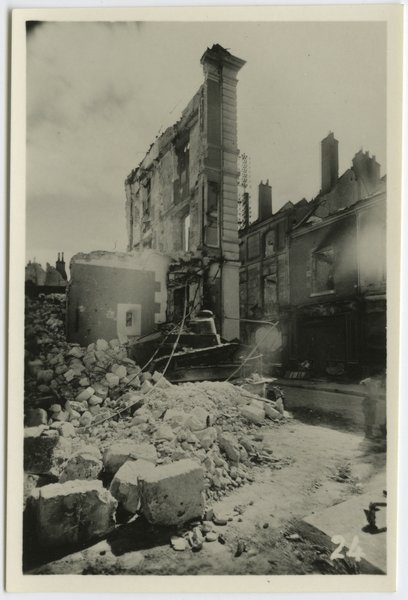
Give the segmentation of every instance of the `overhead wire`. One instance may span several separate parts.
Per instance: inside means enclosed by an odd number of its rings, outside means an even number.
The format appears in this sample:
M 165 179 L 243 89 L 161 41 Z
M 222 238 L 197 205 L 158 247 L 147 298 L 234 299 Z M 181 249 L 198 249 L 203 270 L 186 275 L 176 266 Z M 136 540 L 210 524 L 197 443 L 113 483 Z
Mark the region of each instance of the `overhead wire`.
M 143 398 L 146 399 L 152 392 L 156 387 L 160 381 L 164 376 L 169 366 L 174 354 L 184 327 L 185 320 L 187 316 L 187 282 L 185 288 L 185 293 L 183 315 L 181 322 L 179 331 L 166 364 L 162 372 L 161 371 L 161 376 L 148 391 Z M 118 416 L 123 412 L 128 410 L 140 402 L 140 398 L 138 400 L 115 411 L 111 414 L 103 419 L 98 421 L 97 423 L 93 423 L 84 428 L 87 430 L 95 426 L 99 426 L 106 421 Z
M 154 359 L 158 352 L 165 342 L 168 337 L 179 327 L 179 330 L 177 336 L 166 364 L 161 374 L 160 378 L 143 397 L 145 399 L 154 390 L 158 383 L 166 373 L 174 354 L 178 344 L 187 318 L 192 314 L 199 302 L 195 302 L 199 288 L 198 284 L 192 301 L 192 307 L 187 314 L 187 288 L 190 282 L 186 281 L 184 288 L 184 293 L 185 291 L 183 314 L 181 321 L 174 325 L 174 326 L 166 335 L 152 356 L 126 383 L 119 387 L 119 391 L 120 391 L 129 386 L 132 381 L 141 374 Z M 86 431 L 105 422 L 115 417 L 128 410 L 140 402 L 140 398 L 138 400 L 115 411 L 105 418 L 89 425 L 85 427 Z M 218 269 L 212 279 L 213 281 L 217 277 L 219 270 Z
M 264 336 L 260 339 L 256 345 L 255 345 L 250 353 L 230 375 L 224 381 L 228 381 L 241 370 L 244 365 L 249 361 L 255 352 L 271 332 L 279 323 L 279 321 L 275 322 L 277 323 L 272 324 L 272 327 L 268 329 Z

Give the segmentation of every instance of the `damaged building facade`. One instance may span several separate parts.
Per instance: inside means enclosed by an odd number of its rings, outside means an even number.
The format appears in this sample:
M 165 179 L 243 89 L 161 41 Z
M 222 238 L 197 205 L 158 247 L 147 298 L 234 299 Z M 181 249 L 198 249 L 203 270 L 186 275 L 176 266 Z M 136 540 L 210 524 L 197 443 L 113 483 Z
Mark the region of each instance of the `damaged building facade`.
M 302 220 L 293 226 L 289 234 L 289 289 L 290 301 L 281 314 L 283 328 L 286 332 L 285 363 L 296 372 L 302 373 L 299 364 L 317 375 L 348 376 L 354 379 L 384 369 L 386 364 L 386 178 L 380 176 L 380 164 L 367 152 L 359 151 L 353 158 L 351 167 L 338 177 L 338 143 L 331 132 L 322 142 L 322 180 L 320 193 L 310 204 L 308 212 Z
M 167 321 L 180 321 L 186 301 L 190 313 L 205 308 L 214 312 L 218 331 L 227 341 L 239 337 L 239 253 L 237 211 L 238 196 L 237 97 L 237 74 L 245 63 L 217 44 L 203 54 L 201 61 L 204 72 L 204 82 L 183 112 L 179 121 L 157 138 L 138 167 L 131 172 L 126 180 L 126 215 L 129 252 L 146 248 L 158 251 L 172 259 L 169 269 L 167 287 Z
M 100 337 L 133 342 L 158 330 L 165 323 L 178 323 L 206 308 L 214 314 L 217 332 L 224 341 L 238 340 L 257 349 L 264 357 L 265 372 L 273 373 L 277 366 L 294 373 L 357 377 L 385 366 L 386 294 L 386 181 L 375 158 L 362 150 L 356 154 L 350 167 L 339 177 L 338 142 L 331 132 L 321 143 L 322 171 L 321 191 L 314 199 L 287 203 L 278 210 L 273 209 L 271 184 L 260 182 L 258 192 L 258 218 L 250 224 L 248 204 L 243 207 L 244 223 L 238 223 L 238 212 L 237 75 L 245 63 L 217 44 L 205 51 L 201 59 L 205 79 L 182 113 L 180 119 L 157 137 L 140 163 L 125 179 L 126 205 L 127 253 L 98 252 L 74 257 L 71 264 L 71 281 L 68 288 L 67 323 L 69 341 L 86 345 Z
M 282 337 L 282 329 L 280 323 L 281 310 L 289 305 L 289 243 L 288 232 L 305 214 L 309 206 L 305 198 L 295 204 L 288 202 L 277 211 L 273 212 L 272 189 L 267 179 L 266 183 L 260 182 L 258 189 L 258 218 L 250 224 L 247 219 L 239 231 L 241 264 L 240 273 L 240 298 L 241 336 L 244 342 L 252 345 L 257 343 L 264 356 L 265 368 L 280 365 L 282 347 L 287 342 Z M 244 214 L 249 215 L 249 209 L 244 206 Z M 248 196 L 243 200 L 248 203 Z
M 304 199 L 296 203 L 288 202 L 277 211 L 273 212 L 272 189 L 268 182 L 258 184 L 258 218 L 253 223 L 244 222 L 240 232 L 240 299 L 241 335 L 246 344 L 258 345 L 264 356 L 264 369 L 279 373 L 280 366 L 290 377 L 333 376 L 357 378 L 385 369 L 386 360 L 386 178 L 380 176 L 380 164 L 367 152 L 359 151 L 352 160 L 352 166 L 339 177 L 338 141 L 331 132 L 321 143 L 321 189 L 317 197 L 308 202 Z M 245 206 L 243 213 L 249 215 Z
M 166 288 L 169 260 L 165 255 L 149 250 L 132 253 L 97 251 L 87 254 L 78 252 L 71 260 L 70 266 L 71 276 L 67 298 L 67 341 L 85 346 L 101 338 L 110 340 L 117 339 L 122 343 L 132 342 L 142 336 L 148 335 L 160 324 L 166 321 L 167 292 Z

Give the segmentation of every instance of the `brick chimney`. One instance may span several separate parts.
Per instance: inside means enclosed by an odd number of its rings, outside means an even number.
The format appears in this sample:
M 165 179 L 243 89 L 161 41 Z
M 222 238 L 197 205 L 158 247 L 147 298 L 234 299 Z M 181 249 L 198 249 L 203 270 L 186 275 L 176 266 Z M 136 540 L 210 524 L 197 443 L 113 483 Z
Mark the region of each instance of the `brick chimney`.
M 334 134 L 330 132 L 327 137 L 322 140 L 321 145 L 321 168 L 322 172 L 321 187 L 321 192 L 326 193 L 333 189 L 338 179 L 338 141 L 334 138 Z
M 258 189 L 258 220 L 262 221 L 273 215 L 272 214 L 272 189 L 269 184 L 269 180 L 266 180 L 266 183 L 260 182 Z
M 353 167 L 360 190 L 360 198 L 363 198 L 375 192 L 378 186 L 380 178 L 380 165 L 376 160 L 376 156 L 370 156 L 369 151 L 363 152 L 361 149 L 354 157 L 352 161 Z
M 64 252 L 60 253 L 62 254 L 58 253 L 58 258 L 56 262 L 56 269 L 60 274 L 63 278 L 65 280 L 67 280 L 67 276 L 65 268 Z

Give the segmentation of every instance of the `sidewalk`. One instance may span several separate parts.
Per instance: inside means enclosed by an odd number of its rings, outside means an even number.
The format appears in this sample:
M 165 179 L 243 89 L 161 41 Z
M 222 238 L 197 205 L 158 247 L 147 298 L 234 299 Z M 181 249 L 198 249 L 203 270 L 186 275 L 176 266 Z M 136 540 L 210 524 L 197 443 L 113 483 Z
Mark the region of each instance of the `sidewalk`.
M 316 381 L 299 379 L 277 378 L 276 385 L 283 387 L 291 387 L 309 389 L 344 394 L 352 396 L 364 397 L 365 394 L 363 385 L 358 384 L 324 381 Z
M 278 379 L 276 383 L 285 393 L 285 408 L 290 411 L 306 413 L 311 416 L 323 417 L 331 421 L 332 425 L 341 424 L 362 430 L 365 425 L 365 419 L 363 403 L 365 396 L 365 388 L 357 384 L 345 384 L 336 382 L 295 380 L 291 379 Z M 384 395 L 377 404 L 376 425 L 385 424 L 386 416 L 386 396 Z

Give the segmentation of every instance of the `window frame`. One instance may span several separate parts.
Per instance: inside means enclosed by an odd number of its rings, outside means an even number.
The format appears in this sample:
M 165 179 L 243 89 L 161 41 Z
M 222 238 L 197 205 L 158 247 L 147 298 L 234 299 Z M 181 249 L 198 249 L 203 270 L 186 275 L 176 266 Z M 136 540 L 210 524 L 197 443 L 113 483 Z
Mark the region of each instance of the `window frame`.
M 311 297 L 334 294 L 336 293 L 335 280 L 335 254 L 333 246 L 326 246 L 322 248 L 314 248 L 311 253 Z M 318 288 L 317 285 L 318 281 L 317 274 L 318 257 L 329 252 L 330 252 L 332 256 L 331 265 L 331 270 L 328 275 L 328 280 L 330 276 L 332 280 L 332 287 Z

